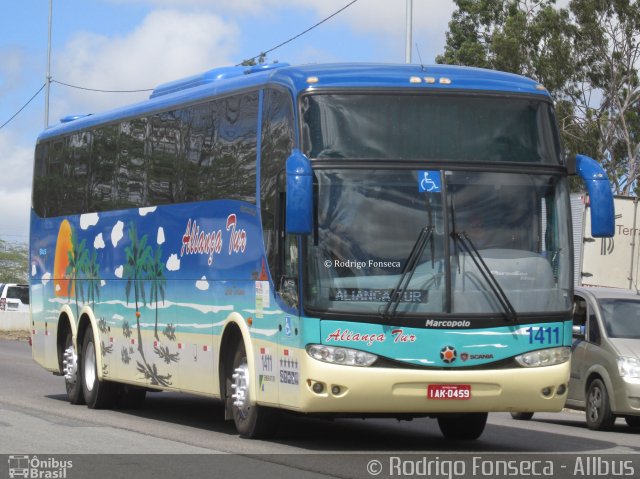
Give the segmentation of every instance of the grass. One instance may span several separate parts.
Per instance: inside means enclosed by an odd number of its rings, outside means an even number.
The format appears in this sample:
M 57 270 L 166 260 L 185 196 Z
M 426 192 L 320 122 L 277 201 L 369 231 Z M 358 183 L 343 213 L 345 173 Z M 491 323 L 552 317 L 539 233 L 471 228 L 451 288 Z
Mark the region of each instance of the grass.
M 20 341 L 28 341 L 30 337 L 30 331 L 26 330 L 6 331 L 0 330 L 0 339 L 4 339 Z

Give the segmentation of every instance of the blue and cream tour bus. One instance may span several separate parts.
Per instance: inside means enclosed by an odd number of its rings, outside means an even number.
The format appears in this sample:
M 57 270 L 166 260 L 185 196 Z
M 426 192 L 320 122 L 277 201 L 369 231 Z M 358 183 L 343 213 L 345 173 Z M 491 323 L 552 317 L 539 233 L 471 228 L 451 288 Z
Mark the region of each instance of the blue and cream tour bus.
M 560 411 L 565 401 L 569 374 L 573 272 L 568 175 L 581 174 L 590 194 L 594 236 L 613 235 L 613 202 L 607 176 L 595 161 L 583 155 L 565 159 L 559 140 L 551 97 L 541 84 L 516 75 L 463 67 L 359 64 L 291 66 L 279 63 L 249 67 L 224 67 L 157 87 L 146 101 L 104 113 L 68 118 L 39 135 L 36 145 L 30 240 L 30 283 L 33 356 L 43 367 L 64 378 L 69 402 L 94 408 L 139 407 L 148 391 L 173 390 L 218 398 L 242 437 L 267 437 L 281 412 L 349 417 L 436 418 L 444 437 L 455 439 L 479 438 L 490 411 Z

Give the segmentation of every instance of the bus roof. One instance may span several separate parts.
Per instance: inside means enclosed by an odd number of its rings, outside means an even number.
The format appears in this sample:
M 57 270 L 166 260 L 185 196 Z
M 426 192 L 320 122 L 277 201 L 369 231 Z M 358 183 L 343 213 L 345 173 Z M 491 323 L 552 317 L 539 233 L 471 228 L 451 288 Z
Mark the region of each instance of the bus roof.
M 160 85 L 155 89 L 148 100 L 97 114 L 66 117 L 63 122 L 48 129 L 40 134 L 38 141 L 67 133 L 84 130 L 103 124 L 165 110 L 235 91 L 256 88 L 269 84 L 278 84 L 288 88 L 296 97 L 300 92 L 324 89 L 355 88 L 425 89 L 432 90 L 480 91 L 510 93 L 527 93 L 550 97 L 546 89 L 531 79 L 515 74 L 476 68 L 445 65 L 372 64 L 358 63 L 330 64 L 313 64 L 298 66 L 277 63 L 249 67 L 243 66 L 217 68 L 194 76 Z

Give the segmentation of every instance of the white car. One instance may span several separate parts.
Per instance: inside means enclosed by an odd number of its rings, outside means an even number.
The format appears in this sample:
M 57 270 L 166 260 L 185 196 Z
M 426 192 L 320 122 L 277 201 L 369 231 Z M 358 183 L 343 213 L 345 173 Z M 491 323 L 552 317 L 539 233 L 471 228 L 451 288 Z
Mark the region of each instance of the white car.
M 20 284 L 8 283 L 6 284 L 0 285 L 0 311 L 22 311 L 29 312 L 29 287 L 25 284 Z

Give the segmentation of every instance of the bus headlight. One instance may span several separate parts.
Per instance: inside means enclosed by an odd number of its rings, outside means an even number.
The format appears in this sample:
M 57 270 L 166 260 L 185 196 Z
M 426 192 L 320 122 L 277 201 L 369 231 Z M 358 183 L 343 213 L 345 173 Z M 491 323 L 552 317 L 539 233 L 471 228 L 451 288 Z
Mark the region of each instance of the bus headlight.
M 540 367 L 556 365 L 566 362 L 570 359 L 571 351 L 569 347 L 559 347 L 555 348 L 552 348 L 528 352 L 515 357 L 515 359 L 522 367 Z
M 365 367 L 369 366 L 376 361 L 377 357 L 376 355 L 363 351 L 344 348 L 313 344 L 306 347 L 307 354 L 317 360 L 334 364 Z
M 630 357 L 618 357 L 617 361 L 619 372 L 621 377 L 626 378 L 640 379 L 640 360 Z

